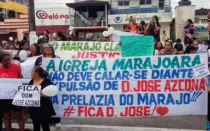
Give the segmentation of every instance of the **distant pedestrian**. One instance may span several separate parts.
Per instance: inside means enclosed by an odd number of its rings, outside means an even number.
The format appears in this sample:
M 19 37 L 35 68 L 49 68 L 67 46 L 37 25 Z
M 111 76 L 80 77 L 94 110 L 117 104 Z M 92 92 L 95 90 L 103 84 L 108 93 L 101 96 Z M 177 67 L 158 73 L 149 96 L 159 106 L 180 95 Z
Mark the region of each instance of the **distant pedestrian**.
M 195 39 L 196 32 L 195 28 L 193 24 L 193 21 L 190 19 L 188 19 L 186 23 L 186 26 L 184 28 L 185 41 L 184 41 L 186 46 L 188 46 L 192 44 L 193 44 L 193 42 Z

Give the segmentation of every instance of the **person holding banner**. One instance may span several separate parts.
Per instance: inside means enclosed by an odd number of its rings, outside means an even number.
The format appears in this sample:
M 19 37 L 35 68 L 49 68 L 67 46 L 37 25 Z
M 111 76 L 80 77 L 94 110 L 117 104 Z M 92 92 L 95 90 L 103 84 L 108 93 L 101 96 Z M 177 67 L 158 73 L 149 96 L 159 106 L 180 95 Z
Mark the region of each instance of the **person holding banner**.
M 41 54 L 41 49 L 39 45 L 37 44 L 32 44 L 30 47 L 30 51 L 31 55 L 30 53 L 29 57 L 40 56 Z
M 29 113 L 31 118 L 33 122 L 34 130 L 32 131 L 40 131 L 40 126 L 42 126 L 43 131 L 50 131 L 49 122 L 50 118 L 56 114 L 54 110 L 53 105 L 49 97 L 42 94 L 42 92 L 41 91 L 40 107 L 29 107 Z M 46 87 L 54 84 L 49 80 L 47 78 L 48 74 L 47 72 L 43 70 L 43 68 L 38 66 L 33 68 L 31 74 L 32 79 L 29 83 L 29 85 L 41 86 L 41 90 L 42 90 Z
M 155 42 L 155 49 L 159 51 L 160 52 L 163 48 L 164 50 L 163 44 L 161 42 L 157 42 L 156 44 Z
M 42 64 L 42 59 L 43 57 L 48 58 L 59 58 L 59 57 L 55 55 L 55 50 L 54 52 L 53 46 L 47 43 L 46 42 L 43 46 L 43 55 L 40 57 L 38 57 L 35 63 L 35 66 L 41 66 Z M 55 122 L 55 126 L 58 128 L 60 128 L 61 127 L 60 120 L 61 122 L 60 118 L 57 118 L 55 117 L 50 120 L 51 122 L 49 123 L 54 124 Z
M 17 53 L 13 59 L 16 60 L 21 61 L 21 59 L 19 55 L 19 54 L 22 50 L 27 51 L 28 51 L 29 47 L 29 43 L 27 41 L 23 40 L 21 41 L 20 42 L 19 49 Z
M 195 46 L 189 45 L 185 50 L 184 54 L 196 54 L 197 50 L 197 48 L 193 47 Z
M 175 55 L 176 54 L 174 50 L 172 41 L 171 40 L 167 40 L 169 41 L 166 41 L 165 45 L 165 49 L 163 49 L 160 51 L 160 55 Z
M 12 100 L 5 99 L 7 100 L 0 100 L 0 105 L 3 105 L 0 107 L 0 111 L 3 112 L 4 123 L 6 130 L 7 131 L 12 131 L 11 118 L 11 112 L 14 111 L 18 122 L 19 128 L 20 131 L 24 131 L 25 125 L 25 124 L 22 112 L 22 107 L 12 105 Z M 14 79 L 19 78 L 23 78 L 23 75 L 21 74 L 21 70 L 20 66 L 19 66 L 15 64 L 11 63 L 11 57 L 9 53 L 3 51 L 1 52 L 0 53 L 0 78 L 10 78 Z
M 35 66 L 41 66 L 42 64 L 42 59 L 43 57 L 50 58 L 60 58 L 55 55 L 55 50 L 54 52 L 53 46 L 47 43 L 46 42 L 43 46 L 43 49 L 42 56 L 38 57 L 35 63 Z

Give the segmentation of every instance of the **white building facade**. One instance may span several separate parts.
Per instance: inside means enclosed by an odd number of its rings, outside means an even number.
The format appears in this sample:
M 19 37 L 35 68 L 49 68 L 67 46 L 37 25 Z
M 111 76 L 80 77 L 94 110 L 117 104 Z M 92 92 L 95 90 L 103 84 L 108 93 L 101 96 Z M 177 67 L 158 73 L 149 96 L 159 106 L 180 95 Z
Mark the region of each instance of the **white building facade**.
M 161 34 L 164 30 L 168 36 L 169 38 L 170 34 L 170 26 L 172 19 L 172 13 L 171 4 L 171 0 L 112 0 L 110 1 L 111 7 L 110 13 L 108 16 L 108 24 L 112 26 L 117 30 L 123 30 L 123 25 L 128 24 L 129 22 L 130 16 L 131 16 L 136 19 L 136 22 L 139 23 L 143 20 L 147 23 L 149 23 L 152 19 L 153 16 L 158 16 L 160 21 L 161 27 Z
M 210 10 L 210 9 L 200 8 L 202 9 L 197 9 L 195 12 L 195 20 L 194 24 L 196 28 L 196 32 L 197 36 L 195 36 L 201 40 L 201 41 L 206 40 L 210 39 L 209 38 L 208 26 L 208 22 L 207 15 Z

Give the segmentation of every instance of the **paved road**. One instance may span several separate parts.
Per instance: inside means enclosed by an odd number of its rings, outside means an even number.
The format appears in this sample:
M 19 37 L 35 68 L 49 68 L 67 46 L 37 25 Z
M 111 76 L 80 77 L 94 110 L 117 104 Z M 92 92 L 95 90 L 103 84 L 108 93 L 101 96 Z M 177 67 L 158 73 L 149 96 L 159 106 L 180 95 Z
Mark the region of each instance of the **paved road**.
M 51 127 L 51 131 L 203 131 L 201 130 L 191 130 L 177 129 L 161 128 L 154 128 L 138 127 L 128 127 L 106 126 L 98 126 L 82 125 L 63 125 L 62 128 L 58 129 L 54 128 L 56 127 Z M 26 127 L 27 129 L 31 129 L 31 130 L 28 131 L 32 131 L 32 124 L 31 126 L 31 124 L 27 124 Z M 17 127 L 17 124 L 13 124 L 13 127 Z M 17 130 L 12 130 L 15 131 Z
M 126 118 L 122 118 L 104 119 L 99 118 L 97 119 L 91 119 L 85 118 L 75 119 L 63 119 L 62 122 L 65 125 L 97 125 L 114 126 L 118 126 L 137 127 L 148 127 L 163 128 L 182 129 L 193 129 L 202 130 L 204 125 L 206 121 L 206 117 L 204 116 L 174 116 L 170 117 L 150 117 L 142 118 L 144 117 Z
M 99 119 L 77 118 L 79 119 L 74 118 L 70 119 L 62 119 L 62 129 L 61 131 L 108 131 L 177 131 L 202 130 L 204 125 L 206 121 L 206 117 L 204 116 L 173 116 L 171 117 L 149 117 L 145 118 L 141 117 L 131 118 L 123 118 L 105 119 L 97 118 Z M 32 129 L 32 125 L 31 124 L 27 124 L 28 129 Z M 120 129 L 113 128 L 113 126 L 116 126 Z M 88 126 L 83 126 L 82 128 L 82 125 L 91 125 L 90 127 Z M 106 126 L 106 129 L 101 129 L 101 128 Z M 19 127 L 17 125 L 13 127 Z M 54 131 L 54 128 L 52 128 L 52 131 Z

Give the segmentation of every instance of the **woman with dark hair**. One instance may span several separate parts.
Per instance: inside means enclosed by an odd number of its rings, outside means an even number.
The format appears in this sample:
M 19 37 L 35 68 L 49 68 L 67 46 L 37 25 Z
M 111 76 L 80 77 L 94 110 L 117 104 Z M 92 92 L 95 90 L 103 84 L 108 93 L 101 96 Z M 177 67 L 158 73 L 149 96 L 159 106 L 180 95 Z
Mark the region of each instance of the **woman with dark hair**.
M 186 23 L 186 27 L 185 25 L 184 30 L 185 40 L 184 38 L 185 42 L 184 40 L 186 46 L 188 46 L 192 44 L 193 44 L 193 42 L 195 39 L 196 31 L 194 25 L 193 26 L 193 21 L 190 19 L 188 19 Z
M 146 34 L 151 35 L 149 36 L 153 36 L 157 43 L 158 42 L 160 41 L 160 26 L 161 28 L 158 17 L 156 16 L 155 15 L 152 19 L 152 20 L 147 26 L 145 30 Z
M 52 45 L 46 43 L 46 44 L 43 45 L 43 53 L 42 54 L 44 55 L 38 58 L 37 59 L 35 63 L 35 66 L 41 66 L 42 64 L 42 59 L 43 57 L 48 58 L 60 58 L 56 56 L 55 53 L 55 52 Z M 50 121 L 51 124 L 55 124 L 57 128 L 60 128 L 61 127 L 60 120 L 61 122 L 60 118 L 52 118 Z
M 123 31 L 125 32 L 129 32 L 128 26 L 129 25 L 125 24 L 123 26 Z
M 155 45 L 155 49 L 159 51 L 161 51 L 163 48 L 163 44 L 161 42 L 157 42 Z
M 145 25 L 146 25 L 145 21 L 141 21 L 139 25 L 139 34 L 144 35 Z
M 57 37 L 56 35 L 57 38 L 57 41 L 65 41 L 66 40 L 66 36 L 61 32 L 60 31 L 56 32 Z
M 28 51 L 29 47 L 29 43 L 27 41 L 24 40 L 20 41 L 19 48 L 19 49 L 17 53 L 13 59 L 16 60 L 20 61 L 21 60 L 19 56 L 20 51 L 24 50 L 27 51 Z
M 195 46 L 190 45 L 187 47 L 186 48 L 184 52 L 184 54 L 195 54 L 197 52 L 197 48 L 193 47 Z
M 5 124 L 6 131 L 12 131 L 11 117 L 11 113 L 14 112 L 15 112 L 16 117 L 18 122 L 19 128 L 20 131 L 24 131 L 25 126 L 25 122 L 23 117 L 22 110 L 23 108 L 19 106 L 12 105 L 12 100 L 4 99 L 6 100 L 0 100 L 0 105 L 1 105 L 0 109 L 2 113 L 3 111 L 4 122 L 4 126 Z M 2 51 L 0 53 L 0 78 L 8 78 L 12 79 L 23 78 L 22 73 L 21 75 L 21 70 L 20 66 L 19 66 L 15 64 L 11 63 L 11 57 L 9 53 Z
M 36 43 L 34 44 L 33 44 L 29 47 L 31 54 L 28 56 L 31 57 L 37 56 L 41 55 L 41 50 L 40 46 Z
M 45 131 L 50 131 L 49 121 L 52 116 L 56 115 L 55 111 L 54 110 L 53 105 L 49 97 L 46 96 L 42 94 L 42 92 L 41 91 L 40 107 L 30 107 L 29 109 L 29 113 L 32 120 L 33 121 L 34 131 L 40 131 L 40 127 L 42 127 L 42 130 Z M 41 90 L 42 90 L 46 87 L 53 84 L 48 78 L 47 80 L 48 73 L 45 71 L 44 71 L 42 67 L 34 67 L 32 70 L 31 75 L 32 79 L 29 83 L 29 85 L 41 86 Z
M 19 48 L 20 41 L 19 43 L 18 39 L 15 39 L 14 44 L 16 50 L 20 49 Z

